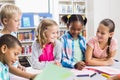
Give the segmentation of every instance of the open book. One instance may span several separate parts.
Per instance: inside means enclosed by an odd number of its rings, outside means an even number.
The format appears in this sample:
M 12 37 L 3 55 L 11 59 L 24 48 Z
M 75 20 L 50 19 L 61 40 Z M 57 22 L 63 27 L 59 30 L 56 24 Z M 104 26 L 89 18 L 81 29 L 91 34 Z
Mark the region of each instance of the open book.
M 75 75 L 68 69 L 54 65 L 55 64 L 48 64 L 47 67 L 45 67 L 42 72 L 43 73 L 40 73 L 36 76 L 34 80 L 73 80 L 75 77 Z
M 86 66 L 85 68 L 87 69 L 96 71 L 100 73 L 104 73 L 109 75 L 113 75 L 120 74 L 120 69 L 112 68 L 114 67 L 104 66 Z

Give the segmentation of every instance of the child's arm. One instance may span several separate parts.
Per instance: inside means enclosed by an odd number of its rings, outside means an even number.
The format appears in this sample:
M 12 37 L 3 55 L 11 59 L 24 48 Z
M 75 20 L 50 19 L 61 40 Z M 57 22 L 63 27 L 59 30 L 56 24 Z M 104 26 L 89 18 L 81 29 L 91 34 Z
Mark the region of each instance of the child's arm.
M 36 75 L 37 74 L 26 73 L 28 72 L 22 71 L 22 70 L 17 68 L 12 65 L 9 65 L 9 67 L 10 73 L 11 73 L 18 76 L 30 79 L 30 78 L 34 78 Z
M 41 56 L 42 50 L 40 47 L 40 44 L 35 41 L 36 42 L 33 42 L 32 46 L 32 50 L 31 63 L 32 68 L 37 69 L 43 69 L 46 65 L 47 62 L 43 61 L 40 62 L 39 59 L 40 54 Z
M 54 53 L 53 51 L 54 55 L 54 64 L 59 65 L 57 66 L 61 66 L 61 62 L 60 64 L 61 60 L 62 54 L 62 45 L 60 41 L 58 40 L 56 40 L 55 42 Z
M 26 70 L 24 66 L 23 66 L 19 63 L 17 67 L 18 68 L 22 70 L 23 71 L 25 71 Z
M 117 75 L 112 77 L 106 80 L 120 80 L 120 74 Z
M 111 58 L 106 59 L 108 58 L 101 59 L 93 58 L 93 48 L 88 45 L 87 46 L 86 52 L 85 56 L 87 65 L 99 66 L 112 65 L 113 63 L 113 59 L 112 58 L 114 55 L 111 56 Z M 112 53 L 110 54 L 115 54 L 116 51 L 115 51 Z
M 56 40 L 55 42 L 54 53 L 53 51 L 54 55 L 54 60 L 60 62 L 61 62 L 62 52 L 62 45 L 60 41 L 58 40 Z
M 63 67 L 74 68 L 75 62 L 73 62 L 72 58 L 69 58 L 68 55 L 70 53 L 67 53 L 66 46 L 67 48 L 66 44 L 68 44 L 64 41 L 67 39 L 62 38 L 60 39 L 62 43 L 62 49 L 63 47 L 62 52 L 62 58 L 61 62 L 63 66 Z
M 64 49 L 63 48 L 62 54 L 62 58 L 61 62 L 64 67 L 73 68 L 74 68 L 75 64 L 75 62 L 73 62 L 73 60 L 69 58 L 68 57 L 67 52 L 66 54 Z
M 35 42 L 33 42 L 32 47 L 32 51 L 31 62 L 31 66 L 35 69 L 42 69 L 49 63 L 54 63 L 54 61 L 39 61 L 39 56 L 41 55 L 42 51 L 42 49 L 40 47 L 39 42 L 38 44 L 35 40 Z

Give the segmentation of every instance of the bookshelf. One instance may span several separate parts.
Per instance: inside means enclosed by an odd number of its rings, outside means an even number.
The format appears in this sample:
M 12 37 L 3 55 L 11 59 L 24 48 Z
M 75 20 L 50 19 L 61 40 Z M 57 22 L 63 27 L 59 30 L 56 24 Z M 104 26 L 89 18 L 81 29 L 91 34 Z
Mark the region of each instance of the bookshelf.
M 51 18 L 52 16 L 52 14 L 48 13 L 23 13 L 22 15 L 21 22 L 21 26 L 17 33 L 17 37 L 21 42 L 23 47 L 21 56 L 28 56 L 26 55 L 30 56 L 31 54 L 32 48 L 31 50 L 32 43 L 35 39 L 35 31 L 38 25 L 42 19 L 47 18 Z
M 63 33 L 66 32 L 66 28 L 67 29 L 65 24 L 61 21 L 61 17 L 65 15 L 73 14 L 86 16 L 86 0 L 60 0 L 58 1 L 59 7 L 59 15 L 58 13 L 59 18 L 59 22 L 60 30 L 61 34 L 65 34 Z

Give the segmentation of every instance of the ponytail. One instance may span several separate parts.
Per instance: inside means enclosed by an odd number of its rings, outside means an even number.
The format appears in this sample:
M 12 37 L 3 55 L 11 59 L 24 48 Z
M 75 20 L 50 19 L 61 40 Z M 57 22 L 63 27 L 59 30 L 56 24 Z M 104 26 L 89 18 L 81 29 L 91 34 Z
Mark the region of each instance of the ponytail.
M 110 54 L 110 45 L 112 37 L 109 37 L 108 40 L 107 44 L 108 44 L 107 52 L 108 56 L 107 55 L 108 59 L 111 55 Z
M 84 16 L 82 16 L 84 24 L 84 26 L 85 26 L 87 22 L 87 18 Z

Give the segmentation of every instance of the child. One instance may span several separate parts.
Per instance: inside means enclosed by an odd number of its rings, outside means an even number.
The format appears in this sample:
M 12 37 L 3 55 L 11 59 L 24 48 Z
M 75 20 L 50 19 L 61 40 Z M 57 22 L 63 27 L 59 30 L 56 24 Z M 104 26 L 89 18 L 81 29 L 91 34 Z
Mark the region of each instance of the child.
M 18 39 L 15 37 L 9 34 L 6 34 L 0 37 L 0 80 L 10 80 L 9 74 L 9 70 L 8 65 L 13 65 L 18 59 L 19 54 L 20 54 L 22 50 L 21 46 L 22 47 Z
M 106 80 L 120 80 L 120 74 L 117 75 L 112 77 Z
M 15 35 L 15 33 L 13 32 L 15 32 L 19 29 L 21 17 L 22 14 L 20 9 L 16 6 L 13 4 L 5 4 L 1 6 L 0 11 L 0 20 L 3 28 L 0 34 L 1 35 L 6 34 L 10 34 Z
M 2 5 L 0 9 L 0 20 L 3 28 L 0 33 L 0 37 L 1 36 L 5 34 L 10 34 L 16 36 L 15 32 L 17 31 L 20 25 L 20 22 L 22 13 L 20 9 L 16 6 L 13 4 L 7 4 L 9 3 Z M 12 65 L 8 65 L 10 69 L 10 72 L 16 75 L 21 76 L 26 78 L 30 78 L 32 74 L 27 74 L 25 71 L 24 73 L 25 69 L 25 68 L 19 64 L 18 65 L 16 69 L 16 67 Z M 15 64 L 18 62 L 17 60 Z
M 86 48 L 86 42 L 84 37 L 79 34 L 81 33 L 84 26 L 86 25 L 87 19 L 86 17 L 79 15 L 66 15 L 62 17 L 62 22 L 63 20 L 66 25 L 67 25 L 68 31 L 69 32 L 66 32 L 63 36 L 62 34 L 61 41 L 63 45 L 63 49 L 64 47 L 62 54 L 62 64 L 64 67 L 73 68 L 80 70 L 85 66 L 84 59 L 85 52 Z
M 105 19 L 101 21 L 97 30 L 96 35 L 96 36 L 91 38 L 88 42 L 87 44 L 86 55 L 86 61 L 87 65 L 99 66 L 103 66 L 112 65 L 113 63 L 113 57 L 115 56 L 117 48 L 117 43 L 115 39 L 113 38 L 112 38 L 114 33 L 115 27 L 115 26 L 114 22 L 110 19 Z
M 36 39 L 33 43 L 32 46 L 32 58 L 31 56 L 32 60 L 31 59 L 32 63 L 32 67 L 38 69 L 42 69 L 49 63 L 53 63 L 59 66 L 62 64 L 60 64 L 61 58 L 61 53 L 62 49 L 61 48 L 61 44 L 59 40 L 57 40 L 58 34 L 58 28 L 59 28 L 56 22 L 52 20 L 48 19 L 43 19 L 45 20 L 42 20 L 37 28 L 37 32 Z

